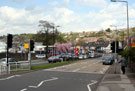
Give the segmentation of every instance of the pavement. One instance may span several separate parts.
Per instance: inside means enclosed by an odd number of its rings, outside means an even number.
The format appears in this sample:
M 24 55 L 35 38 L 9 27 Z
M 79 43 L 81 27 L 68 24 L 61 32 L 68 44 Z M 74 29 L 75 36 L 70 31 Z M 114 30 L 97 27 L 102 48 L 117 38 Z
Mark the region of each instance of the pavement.
M 117 62 L 113 64 L 108 70 L 104 76 L 104 77 L 100 83 L 96 91 L 135 91 L 135 72 L 133 72 L 128 68 L 126 68 L 126 73 L 124 74 L 122 74 L 121 70 L 120 66 L 121 67 L 119 63 Z

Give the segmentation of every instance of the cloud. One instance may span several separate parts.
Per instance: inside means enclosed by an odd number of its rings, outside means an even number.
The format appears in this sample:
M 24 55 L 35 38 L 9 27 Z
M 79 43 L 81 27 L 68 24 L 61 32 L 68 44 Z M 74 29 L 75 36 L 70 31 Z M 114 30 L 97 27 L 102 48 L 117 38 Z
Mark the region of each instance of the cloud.
M 115 20 L 107 20 L 103 22 L 102 21 L 101 25 L 103 28 L 104 29 L 109 28 L 111 26 L 109 25 L 116 24 L 117 21 Z
M 71 0 L 63 0 L 63 3 L 62 1 L 61 6 L 67 6 L 68 8 L 70 1 Z
M 48 5 L 51 6 L 57 6 L 59 3 L 56 1 L 52 1 L 54 2 L 49 2 Z
M 7 1 L 13 2 L 19 4 L 21 4 L 25 2 L 26 1 L 28 0 L 9 0 Z
M 75 1 L 78 6 L 82 6 L 87 7 L 85 6 L 98 8 L 105 7 L 107 5 L 107 1 L 105 0 L 75 0 Z
M 12 34 L 21 33 L 36 33 L 38 24 L 38 22 L 40 19 L 40 18 L 44 17 L 42 13 L 31 13 L 31 12 L 24 9 L 16 9 L 11 7 L 5 6 L 4 7 L 0 7 L 0 24 L 2 24 L 2 26 L 0 26 L 0 30 L 2 31 L 1 34 L 14 33 Z
M 110 27 L 110 25 L 115 25 L 119 27 L 117 28 L 123 27 L 121 28 L 126 28 L 126 5 L 124 5 L 120 3 L 111 3 L 107 5 L 104 3 L 107 3 L 105 0 L 101 1 L 97 2 L 98 0 L 93 1 L 91 0 L 79 0 L 80 2 L 82 1 L 82 5 L 84 5 L 83 3 L 89 2 L 87 4 L 94 3 L 92 4 L 101 2 L 100 3 L 101 5 L 103 2 L 105 6 L 99 9 L 101 10 L 95 11 L 97 10 L 90 11 L 83 13 L 78 12 L 75 10 L 70 9 L 72 8 L 62 6 L 60 7 L 58 6 L 62 5 L 67 5 L 67 6 L 72 2 L 69 0 L 65 0 L 60 3 L 56 2 L 57 1 L 51 2 L 47 5 L 54 5 L 54 7 L 47 9 L 43 7 L 35 6 L 30 6 L 23 8 L 19 8 L 19 9 L 7 6 L 4 6 L 0 7 L 0 28 L 1 34 L 14 33 L 12 34 L 21 33 L 35 33 L 39 30 L 38 26 L 39 22 L 39 20 L 45 20 L 57 24 L 55 25 L 60 25 L 59 31 L 64 32 L 73 32 L 92 31 L 96 31 Z M 129 7 L 129 11 L 130 27 L 135 26 L 135 8 L 133 5 Z M 64 1 L 65 3 L 65 4 L 63 3 Z
M 64 8 L 65 6 L 65 8 L 69 6 L 70 2 L 70 0 L 63 0 L 62 2 L 54 1 L 48 3 L 49 6 L 53 6 L 61 8 Z
M 110 20 L 112 20 L 112 24 L 114 24 L 119 27 L 123 27 L 122 28 L 126 27 L 127 19 L 127 9 L 126 5 L 124 5 L 121 3 L 114 3 L 116 4 L 112 3 L 114 4 L 109 4 L 106 8 L 100 11 L 100 15 L 101 14 L 104 16 L 108 15 L 107 16 L 109 17 L 104 17 L 105 21 Z M 129 19 L 130 27 L 133 27 L 132 21 L 135 20 L 135 9 L 132 8 L 134 7 L 129 7 Z M 105 24 L 100 24 L 103 25 Z M 115 19 L 115 23 L 114 21 Z M 110 23 L 109 21 L 108 23 Z

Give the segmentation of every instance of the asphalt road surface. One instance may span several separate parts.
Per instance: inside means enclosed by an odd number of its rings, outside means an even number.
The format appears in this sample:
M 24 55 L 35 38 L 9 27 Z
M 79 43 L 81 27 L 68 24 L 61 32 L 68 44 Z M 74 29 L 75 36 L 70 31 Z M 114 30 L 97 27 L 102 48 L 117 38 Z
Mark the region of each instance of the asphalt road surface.
M 99 83 L 103 77 L 104 73 L 109 67 L 109 66 L 102 65 L 101 60 L 99 59 L 86 59 L 88 60 L 83 60 L 76 63 L 59 67 L 49 69 L 45 69 L 40 71 L 37 71 L 20 75 L 16 75 L 5 78 L 1 78 L 0 81 L 0 91 L 96 91 L 96 89 Z
M 94 58 L 92 59 L 88 59 L 80 61 L 76 63 L 71 64 L 63 66 L 53 68 L 49 69 L 47 69 L 45 70 L 51 71 L 55 71 L 70 72 L 74 72 L 87 73 L 91 73 L 104 74 L 106 71 L 110 66 L 111 65 L 103 65 L 101 59 L 102 58 Z

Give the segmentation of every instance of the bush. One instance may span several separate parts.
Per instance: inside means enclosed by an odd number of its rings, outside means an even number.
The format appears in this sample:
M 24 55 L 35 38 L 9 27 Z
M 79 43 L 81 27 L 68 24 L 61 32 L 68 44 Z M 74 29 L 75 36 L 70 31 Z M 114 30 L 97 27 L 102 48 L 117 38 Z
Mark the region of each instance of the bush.
M 133 62 L 135 62 L 135 47 L 131 47 L 133 48 L 130 48 L 129 53 L 130 60 Z
M 130 57 L 130 60 L 133 62 L 135 62 L 135 47 L 133 47 L 128 50 L 126 49 L 119 53 L 119 54 L 123 56 L 128 60 L 128 57 Z
M 123 56 L 127 59 L 128 59 L 129 54 L 129 50 L 126 49 L 121 52 L 119 54 Z

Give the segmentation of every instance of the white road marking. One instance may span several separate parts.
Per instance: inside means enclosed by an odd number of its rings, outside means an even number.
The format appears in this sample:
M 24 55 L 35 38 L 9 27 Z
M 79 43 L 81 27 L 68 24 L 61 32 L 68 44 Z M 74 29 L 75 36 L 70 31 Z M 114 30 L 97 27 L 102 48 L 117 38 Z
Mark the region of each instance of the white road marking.
M 52 70 L 55 70 L 56 71 L 57 69 L 62 69 L 67 67 L 73 66 L 73 65 L 81 65 L 82 64 L 83 65 L 83 64 L 88 64 L 88 62 L 78 62 L 78 63 L 69 64 L 64 66 L 56 67 L 55 68 L 45 69 L 43 71 L 52 71 Z M 95 64 L 100 63 L 99 61 L 96 61 L 96 62 L 95 61 L 91 61 L 95 63 L 89 64 L 88 66 L 85 65 L 85 66 L 83 66 L 84 67 L 78 68 L 73 70 L 73 71 L 70 72 L 79 72 L 81 70 L 86 68 L 95 65 Z M 69 71 L 66 71 L 66 72 L 69 72 Z M 88 72 L 88 73 L 90 73 Z M 60 70 L 59 70 L 60 71 Z M 65 70 L 64 70 L 65 71 Z M 103 73 L 103 72 L 102 73 Z
M 105 72 L 101 71 L 99 72 L 102 74 Z
M 16 77 L 21 76 L 22 75 L 14 75 L 9 77 L 1 79 L 0 80 L 6 80 Z
M 22 91 L 26 91 L 27 89 L 26 87 L 25 89 L 19 90 Z
M 80 70 L 81 69 L 76 69 L 71 72 L 76 72 Z
M 40 87 L 43 83 L 55 80 L 59 79 L 55 77 L 52 77 L 52 79 L 44 80 L 40 82 L 37 86 L 27 86 L 30 88 L 36 88 Z M 19 91 L 26 91 L 28 89 L 26 88 L 21 90 Z
M 53 80 L 57 80 L 59 78 L 53 77 L 52 78 L 52 79 L 45 80 L 40 82 L 37 86 L 27 86 L 33 88 L 37 88 L 41 86 L 44 82 L 52 81 Z
M 88 91 L 92 91 L 90 87 L 92 85 L 97 83 L 97 81 L 93 80 L 91 80 L 92 83 L 87 85 Z
M 111 66 L 106 66 L 106 67 L 102 69 L 103 70 L 99 72 L 102 73 L 100 72 L 105 73 L 105 71 Z

